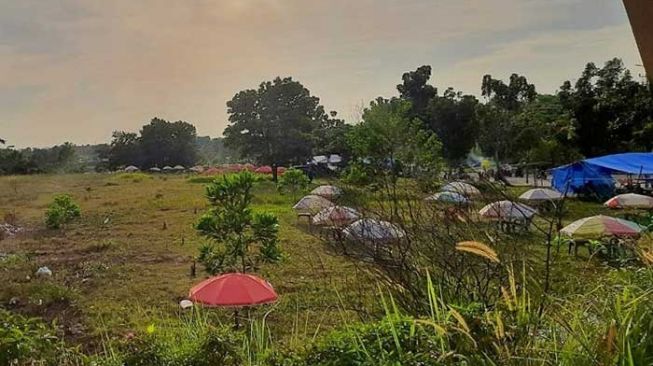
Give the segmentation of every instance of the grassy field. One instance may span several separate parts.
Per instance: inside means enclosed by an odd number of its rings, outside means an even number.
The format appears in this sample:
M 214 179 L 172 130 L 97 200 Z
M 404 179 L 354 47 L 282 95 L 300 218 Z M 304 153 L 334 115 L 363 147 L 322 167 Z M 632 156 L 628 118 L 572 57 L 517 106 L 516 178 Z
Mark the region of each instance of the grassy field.
M 190 182 L 185 176 L 166 176 L 85 174 L 0 177 L 0 217 L 10 214 L 26 231 L 0 241 L 0 253 L 10 254 L 0 265 L 0 280 L 5 284 L 0 290 L 0 302 L 7 304 L 14 299 L 18 311 L 56 321 L 64 327 L 68 338 L 92 349 L 98 340 L 107 337 L 120 337 L 131 331 L 139 331 L 153 323 L 173 324 L 179 309 L 178 302 L 186 296 L 190 287 L 206 276 L 201 266 L 197 265 L 197 278 L 190 278 L 190 268 L 201 241 L 192 225 L 207 206 L 203 184 Z M 288 342 L 329 329 L 341 323 L 344 314 L 355 316 L 374 310 L 375 285 L 355 266 L 329 251 L 292 212 L 292 197 L 279 195 L 271 181 L 257 184 L 255 192 L 255 209 L 273 212 L 280 217 L 280 237 L 284 258 L 281 263 L 264 267 L 258 273 L 273 283 L 281 297 L 277 304 L 258 311 L 272 310 L 267 319 L 275 338 Z M 43 213 L 56 193 L 70 193 L 81 206 L 82 218 L 62 230 L 46 230 L 43 221 Z M 35 278 L 34 273 L 41 266 L 48 266 L 54 273 L 51 278 Z M 215 310 L 218 321 L 231 322 L 229 310 Z
M 0 279 L 4 284 L 0 289 L 0 304 L 18 312 L 56 321 L 72 344 L 81 345 L 86 352 L 97 352 L 108 339 L 120 340 L 130 333 L 142 333 L 149 326 L 174 328 L 182 318 L 178 303 L 187 295 L 189 288 L 206 276 L 199 264 L 196 278 L 190 277 L 190 269 L 202 239 L 198 237 L 193 225 L 207 207 L 202 179 L 179 175 L 109 174 L 80 174 L 0 177 L 0 220 L 14 222 L 25 230 L 17 235 L 0 240 Z M 274 341 L 292 347 L 356 320 L 378 319 L 383 312 L 379 299 L 379 286 L 362 264 L 353 262 L 332 251 L 326 244 L 311 233 L 305 221 L 298 219 L 291 208 L 295 198 L 279 194 L 272 182 L 262 181 L 255 187 L 255 209 L 275 213 L 280 218 L 280 239 L 284 257 L 280 263 L 263 267 L 257 272 L 273 284 L 281 298 L 277 304 L 251 310 L 257 319 L 269 311 L 266 321 Z M 565 247 L 553 254 L 551 296 L 558 301 L 572 300 L 581 305 L 583 294 L 598 292 L 612 270 L 582 250 L 578 257 L 568 255 Z M 532 228 L 528 233 L 514 234 L 506 239 L 513 249 L 520 251 L 527 269 L 532 295 L 539 293 L 545 257 L 544 235 Z M 57 193 L 70 193 L 81 206 L 82 218 L 60 230 L 47 230 L 43 222 L 45 209 Z M 567 202 L 564 224 L 585 216 L 608 212 L 599 204 L 571 200 Z M 231 324 L 231 311 L 216 309 L 209 312 L 215 323 Z M 54 272 L 52 277 L 41 278 L 34 275 L 40 266 L 47 266 Z M 511 188 L 508 193 L 516 196 L 527 188 Z M 543 225 L 542 219 L 536 219 L 536 224 Z M 476 209 L 484 204 L 478 201 Z

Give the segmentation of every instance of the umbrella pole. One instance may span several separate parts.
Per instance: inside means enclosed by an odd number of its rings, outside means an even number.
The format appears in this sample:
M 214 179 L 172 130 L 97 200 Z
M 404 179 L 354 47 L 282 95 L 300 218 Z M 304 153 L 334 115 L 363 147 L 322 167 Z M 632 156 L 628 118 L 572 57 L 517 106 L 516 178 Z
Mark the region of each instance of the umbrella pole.
M 236 330 L 240 328 L 240 325 L 238 315 L 238 309 L 237 307 L 234 311 L 234 329 Z

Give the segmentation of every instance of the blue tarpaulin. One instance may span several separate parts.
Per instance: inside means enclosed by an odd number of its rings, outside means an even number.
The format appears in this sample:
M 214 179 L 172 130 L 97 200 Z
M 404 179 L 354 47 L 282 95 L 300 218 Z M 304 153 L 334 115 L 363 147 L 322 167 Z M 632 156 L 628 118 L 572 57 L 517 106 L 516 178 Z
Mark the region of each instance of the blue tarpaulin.
M 553 169 L 552 172 L 552 186 L 557 190 L 564 193 L 578 193 L 583 190 L 589 189 L 602 196 L 606 196 L 611 194 L 614 188 L 615 183 L 612 174 L 622 174 L 645 175 L 653 174 L 653 153 L 623 153 L 587 159 Z

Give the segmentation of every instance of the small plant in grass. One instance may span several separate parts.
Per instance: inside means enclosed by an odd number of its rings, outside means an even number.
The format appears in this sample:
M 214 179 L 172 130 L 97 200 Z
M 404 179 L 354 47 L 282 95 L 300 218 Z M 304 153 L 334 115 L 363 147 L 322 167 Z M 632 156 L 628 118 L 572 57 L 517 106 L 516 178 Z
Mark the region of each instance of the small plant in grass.
M 203 264 L 208 273 L 215 274 L 231 270 L 247 272 L 256 267 L 260 262 L 277 262 L 281 257 L 281 253 L 278 247 L 278 220 L 275 215 L 268 213 L 254 213 L 251 208 L 252 195 L 251 191 L 256 178 L 248 171 L 236 174 L 228 175 L 217 179 L 207 186 L 206 190 L 208 198 L 212 206 L 205 214 L 201 216 L 196 226 L 198 233 L 211 240 L 200 248 L 199 262 Z
M 57 229 L 81 216 L 81 211 L 79 206 L 72 198 L 72 197 L 66 194 L 61 194 L 56 196 L 55 196 L 53 201 L 49 206 L 45 214 L 45 222 L 47 227 L 53 229 Z
M 278 188 L 280 192 L 290 194 L 294 200 L 299 192 L 300 193 L 306 190 L 309 184 L 309 179 L 307 175 L 302 171 L 298 169 L 288 169 L 279 179 Z

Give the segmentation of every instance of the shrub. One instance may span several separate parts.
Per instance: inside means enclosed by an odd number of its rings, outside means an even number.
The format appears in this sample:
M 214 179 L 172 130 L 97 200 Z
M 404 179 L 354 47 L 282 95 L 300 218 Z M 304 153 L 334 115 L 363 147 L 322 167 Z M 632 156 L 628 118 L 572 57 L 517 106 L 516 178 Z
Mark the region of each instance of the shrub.
M 53 229 L 57 229 L 81 216 L 81 211 L 79 205 L 73 201 L 72 197 L 66 194 L 62 194 L 54 197 L 53 201 L 49 206 L 45 214 L 45 222 L 47 227 Z
M 83 356 L 75 349 L 67 348 L 55 333 L 54 329 L 36 318 L 28 318 L 0 308 L 0 365 L 65 365 L 82 364 Z
M 285 192 L 289 193 L 295 199 L 296 194 L 303 191 L 308 187 L 309 183 L 309 178 L 302 170 L 290 168 L 279 179 L 278 187 L 280 192 L 284 193 Z
M 341 176 L 343 182 L 356 186 L 362 186 L 370 184 L 372 180 L 368 176 L 364 169 L 357 165 L 353 164 L 348 167 L 348 168 L 344 170 Z
M 212 205 L 211 209 L 200 218 L 196 226 L 197 231 L 211 241 L 200 247 L 199 260 L 210 274 L 216 274 L 229 269 L 245 272 L 257 266 L 259 261 L 274 262 L 279 260 L 281 256 L 277 245 L 278 221 L 275 215 L 267 213 L 253 213 L 251 207 L 252 196 L 251 191 L 256 178 L 249 172 L 236 173 L 216 180 L 207 186 L 207 196 Z

